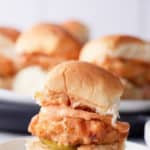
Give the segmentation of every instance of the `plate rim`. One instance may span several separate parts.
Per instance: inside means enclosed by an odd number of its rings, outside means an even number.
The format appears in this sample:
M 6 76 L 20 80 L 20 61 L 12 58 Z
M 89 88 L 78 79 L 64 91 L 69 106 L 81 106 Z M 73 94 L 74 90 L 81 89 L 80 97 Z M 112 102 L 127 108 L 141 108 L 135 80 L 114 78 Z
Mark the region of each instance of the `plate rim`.
M 37 137 L 27 136 L 22 136 L 24 137 L 19 137 L 12 139 L 14 140 L 11 139 L 7 141 L 0 143 L 0 146 L 3 146 L 5 144 L 11 144 L 13 142 L 25 142 L 27 140 L 36 138 Z M 144 145 L 130 141 L 127 141 L 125 142 L 127 146 L 126 147 L 130 145 L 136 146 L 137 148 L 137 146 L 142 149 L 144 150 L 148 150 L 148 147 L 145 145 Z

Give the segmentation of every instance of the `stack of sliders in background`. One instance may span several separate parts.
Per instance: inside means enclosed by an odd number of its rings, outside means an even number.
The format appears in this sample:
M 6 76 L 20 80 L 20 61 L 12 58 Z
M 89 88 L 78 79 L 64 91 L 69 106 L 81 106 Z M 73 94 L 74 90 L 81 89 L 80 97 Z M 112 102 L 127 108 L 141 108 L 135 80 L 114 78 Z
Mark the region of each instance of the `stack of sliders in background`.
M 136 37 L 124 35 L 110 35 L 88 42 L 83 48 L 80 55 L 80 60 L 87 61 L 95 64 L 104 68 L 118 76 L 122 81 L 125 87 L 125 90 L 122 98 L 125 99 L 150 99 L 150 44 L 147 42 L 143 40 Z
M 69 61 L 60 64 L 53 68 L 48 74 L 47 80 L 44 87 L 42 91 L 37 93 L 35 97 L 40 105 L 41 107 L 40 112 L 35 116 L 32 119 L 29 126 L 29 132 L 38 137 L 34 139 L 28 141 L 26 145 L 28 150 L 63 150 L 61 149 L 68 150 L 124 150 L 124 143 L 128 135 L 129 129 L 129 124 L 124 122 L 120 122 L 116 120 L 118 115 L 119 104 L 120 96 L 122 95 L 123 89 L 122 85 L 118 78 L 114 76 L 108 72 L 92 64 L 84 62 L 73 61 Z
M 72 21 L 67 21 L 66 25 L 67 24 L 71 24 L 69 30 L 68 27 L 63 27 L 63 24 L 61 25 L 47 23 L 43 23 L 35 25 L 26 31 L 22 33 L 16 43 L 16 50 L 18 54 L 18 62 L 20 70 L 14 79 L 13 86 L 13 90 L 16 92 L 31 95 L 38 89 L 40 89 L 43 84 L 43 81 L 48 70 L 52 68 L 54 66 L 64 61 L 69 60 L 74 60 L 78 59 L 79 53 L 81 48 L 83 44 L 83 40 L 82 37 L 88 36 L 87 32 L 83 31 L 87 31 L 86 26 L 85 26 L 75 20 L 72 24 Z M 77 34 L 80 39 L 79 39 L 73 34 L 72 33 L 73 31 Z M 85 38 L 88 39 L 88 37 Z
M 13 77 L 16 72 L 16 66 L 14 62 L 15 56 L 14 46 L 17 39 L 20 33 L 19 31 L 13 28 L 7 27 L 0 27 L 0 89 L 3 88 L 9 89 L 11 88 L 12 80 Z

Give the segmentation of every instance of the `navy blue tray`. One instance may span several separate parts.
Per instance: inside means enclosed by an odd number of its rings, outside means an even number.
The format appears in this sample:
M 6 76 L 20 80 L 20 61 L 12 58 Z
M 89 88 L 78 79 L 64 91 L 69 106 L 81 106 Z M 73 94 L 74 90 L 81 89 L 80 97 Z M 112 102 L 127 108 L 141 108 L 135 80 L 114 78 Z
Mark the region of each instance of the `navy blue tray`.
M 11 132 L 25 133 L 27 132 L 27 128 L 30 120 L 39 110 L 39 106 L 37 104 L 27 103 L 23 103 L 4 101 L 0 100 L 0 130 L 13 131 Z

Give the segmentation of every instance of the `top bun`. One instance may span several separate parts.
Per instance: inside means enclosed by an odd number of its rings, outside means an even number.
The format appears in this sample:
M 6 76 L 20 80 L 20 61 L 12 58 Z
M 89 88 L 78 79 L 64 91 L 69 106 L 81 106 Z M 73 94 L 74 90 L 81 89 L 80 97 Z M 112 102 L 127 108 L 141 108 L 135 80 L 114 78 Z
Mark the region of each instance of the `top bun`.
M 17 41 L 16 45 L 16 49 L 18 53 L 39 53 L 48 55 L 54 57 L 60 57 L 68 59 L 77 59 L 78 57 L 81 46 L 80 42 L 73 37 L 72 36 L 71 34 L 66 31 L 61 27 L 57 25 L 53 24 L 48 24 L 44 23 L 42 24 L 38 24 L 34 26 L 25 32 L 21 34 L 21 35 Z
M 145 41 L 135 37 L 126 35 L 107 35 L 109 36 L 105 36 L 96 40 L 91 41 L 86 44 L 83 48 L 80 55 L 80 59 L 83 60 L 91 62 L 97 61 L 98 62 L 102 62 L 104 61 L 106 57 L 114 57 L 132 59 L 136 59 L 144 61 L 150 61 L 150 53 L 149 48 L 150 50 L 150 44 L 147 44 L 149 43 Z
M 88 41 L 89 37 L 89 31 L 88 27 L 79 21 L 75 20 L 69 20 L 65 22 L 62 24 L 62 28 L 63 27 L 67 30 L 75 37 L 82 43 L 84 43 Z
M 19 31 L 13 28 L 7 27 L 0 27 L 0 36 L 1 36 L 5 37 L 9 39 L 13 42 L 15 42 L 17 39 L 20 33 Z
M 3 77 L 7 78 L 8 77 L 12 77 L 16 72 L 16 67 L 13 60 L 15 56 L 15 53 L 14 48 L 15 42 L 18 37 L 20 33 L 20 32 L 13 28 L 5 27 L 0 27 L 0 76 Z
M 9 54 L 8 53 L 10 52 L 10 54 L 13 48 L 14 50 L 14 45 L 20 33 L 20 32 L 13 28 L 4 27 L 0 27 L 0 52 L 5 53 Z
M 90 108 L 94 108 L 98 111 L 102 112 L 106 112 L 108 109 L 112 108 L 113 105 L 117 103 L 120 98 L 122 94 L 123 90 L 122 84 L 121 84 L 119 79 L 108 72 L 92 64 L 84 62 L 72 61 L 68 61 L 70 62 L 65 62 L 60 64 L 55 67 L 49 72 L 48 76 L 43 93 L 51 93 L 51 97 L 54 96 L 59 97 L 60 100 L 62 95 L 65 95 L 79 104 L 86 106 L 89 106 Z M 59 94 L 56 96 L 57 92 Z M 50 102 L 50 97 L 48 99 Z

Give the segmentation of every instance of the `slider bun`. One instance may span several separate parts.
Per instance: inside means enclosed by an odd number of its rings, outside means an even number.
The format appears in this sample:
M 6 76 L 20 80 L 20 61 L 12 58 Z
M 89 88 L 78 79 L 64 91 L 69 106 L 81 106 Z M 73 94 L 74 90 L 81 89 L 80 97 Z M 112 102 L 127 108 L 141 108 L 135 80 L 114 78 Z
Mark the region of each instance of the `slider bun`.
M 123 89 L 122 85 L 119 79 L 101 68 L 89 63 L 83 62 L 73 61 L 69 61 L 60 64 L 55 67 L 49 72 L 46 83 L 45 82 L 45 87 L 43 91 L 47 93 L 49 91 L 56 93 L 65 93 L 68 97 L 72 97 L 77 101 L 82 104 L 99 109 L 100 111 L 105 110 L 104 111 L 110 107 L 115 103 L 117 103 L 121 95 L 122 95 Z
M 34 95 L 35 91 L 40 90 L 42 89 L 45 79 L 46 75 L 46 72 L 39 67 L 37 66 L 31 66 L 26 68 L 25 68 L 19 71 L 14 78 L 12 87 L 13 91 L 14 91 L 21 94 L 25 94 L 30 96 Z
M 67 59 L 77 59 L 79 54 L 80 48 L 81 50 L 81 45 L 79 41 L 74 38 L 71 34 L 66 31 L 61 27 L 57 25 L 53 24 L 48 24 L 44 23 L 42 24 L 38 24 L 34 26 L 25 32 L 21 34 L 21 35 L 17 41 L 16 46 L 16 51 L 19 53 L 39 53 L 48 55 L 54 57 L 61 57 Z
M 20 33 L 17 29 L 8 27 L 0 27 L 0 36 L 2 36 L 9 39 L 13 42 L 15 42 L 17 39 Z
M 88 27 L 84 24 L 76 20 L 69 20 L 67 21 L 63 23 L 62 22 L 62 27 L 63 27 L 67 30 L 75 37 L 82 43 L 88 42 L 87 41 L 89 38 L 89 31 Z
M 20 32 L 13 28 L 4 27 L 0 27 L 0 52 L 4 52 L 4 53 L 6 52 L 7 54 L 9 50 L 11 54 L 13 52 L 11 52 L 14 47 L 15 42 L 18 37 L 20 33 Z
M 124 142 L 120 142 L 120 143 L 107 144 L 103 145 L 86 145 L 80 146 L 76 149 L 79 150 L 124 150 Z M 29 139 L 26 143 L 26 150 L 52 150 L 44 144 L 38 139 L 34 138 L 36 139 Z
M 89 42 L 83 47 L 81 52 L 80 55 L 80 60 L 84 60 L 85 61 L 102 63 L 108 56 L 111 57 L 120 57 L 130 59 L 139 59 L 145 61 L 150 61 L 150 53 L 149 48 L 150 50 L 150 44 L 149 44 L 145 41 L 135 37 L 127 35 L 109 35 Z

